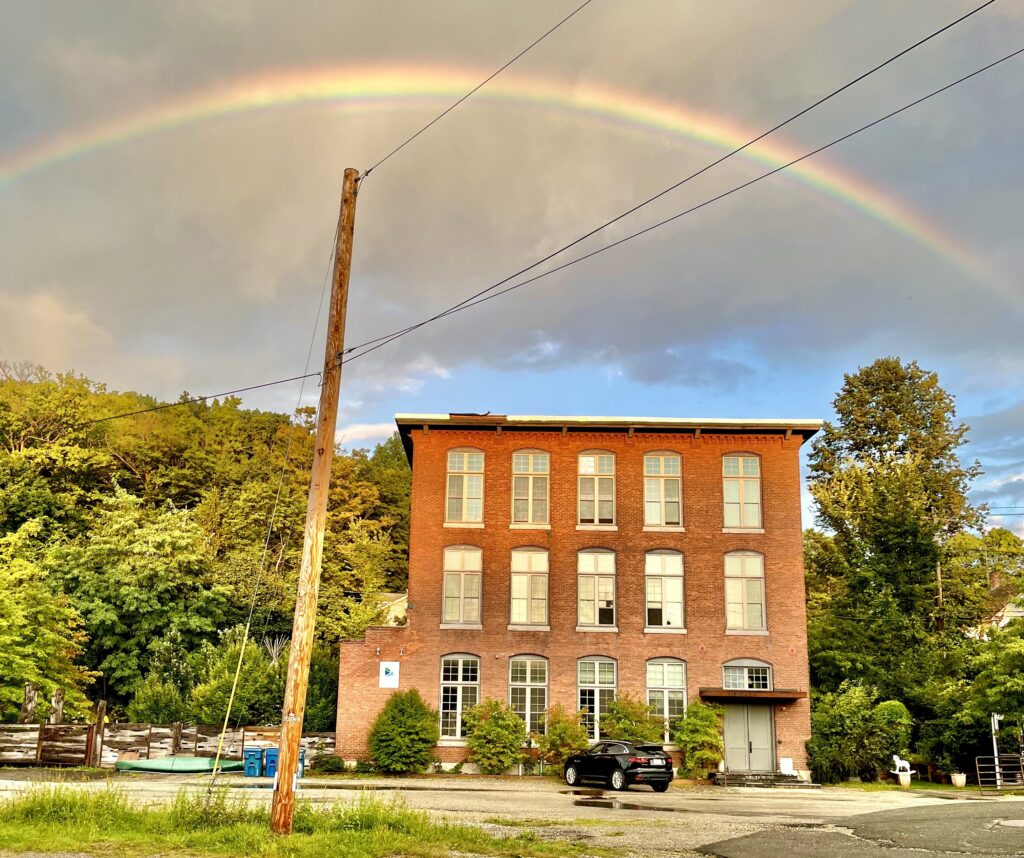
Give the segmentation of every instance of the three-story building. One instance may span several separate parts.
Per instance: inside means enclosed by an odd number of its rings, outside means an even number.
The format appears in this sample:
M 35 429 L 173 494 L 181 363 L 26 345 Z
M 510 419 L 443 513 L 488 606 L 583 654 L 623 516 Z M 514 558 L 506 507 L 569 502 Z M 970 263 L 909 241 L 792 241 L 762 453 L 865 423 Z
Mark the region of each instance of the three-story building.
M 337 746 L 346 759 L 366 757 L 368 728 L 394 688 L 416 688 L 440 713 L 440 759 L 451 762 L 465 758 L 463 712 L 486 697 L 505 699 L 535 732 L 544 729 L 544 711 L 553 704 L 584 710 L 593 741 L 601 735 L 601 715 L 618 693 L 644 697 L 668 725 L 695 698 L 725 705 L 726 764 L 731 771 L 803 771 L 809 727 L 808 674 L 802 555 L 800 448 L 822 425 L 816 420 L 755 420 L 402 414 L 395 418 L 413 471 L 407 625 L 368 629 L 364 640 L 341 644 Z

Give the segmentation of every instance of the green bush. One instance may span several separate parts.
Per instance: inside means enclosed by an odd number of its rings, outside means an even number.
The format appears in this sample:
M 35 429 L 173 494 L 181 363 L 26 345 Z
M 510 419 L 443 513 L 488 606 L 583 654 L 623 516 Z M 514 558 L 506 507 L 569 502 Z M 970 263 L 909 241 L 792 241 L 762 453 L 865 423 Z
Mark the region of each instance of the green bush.
M 886 701 L 876 704 L 877 691 L 857 684 L 844 682 L 837 692 L 822 695 L 812 702 L 812 738 L 806 743 L 810 765 L 816 780 L 823 783 L 834 783 L 856 776 L 868 781 L 875 780 L 892 765 L 892 755 L 906 756 L 913 721 L 906 707 L 898 701 Z
M 562 705 L 558 704 L 550 708 L 546 713 L 546 732 L 542 734 L 533 734 L 532 738 L 539 751 L 539 758 L 546 764 L 559 771 L 568 757 L 587 748 L 589 743 L 589 736 L 583 724 L 583 712 L 568 712 Z
M 127 708 L 128 719 L 138 723 L 170 724 L 189 720 L 189 707 L 180 690 L 174 683 L 164 680 L 152 673 L 148 677 L 137 689 L 133 698 Z
M 613 739 L 643 743 L 661 743 L 663 739 L 663 720 L 654 716 L 648 703 L 642 699 L 624 694 L 612 701 L 601 715 L 600 725 L 602 735 Z
M 337 774 L 347 772 L 349 769 L 343 757 L 335 754 L 320 754 L 310 765 L 310 769 L 318 774 Z
M 694 701 L 688 705 L 685 715 L 677 719 L 672 726 L 672 737 L 683 757 L 679 770 L 679 776 L 688 778 L 705 777 L 708 771 L 716 769 L 724 754 L 724 744 L 722 734 L 722 724 L 723 710 L 717 705 Z
M 499 774 L 520 762 L 523 756 L 522 748 L 528 738 L 525 723 L 505 702 L 494 699 L 487 699 L 465 712 L 466 740 L 471 760 L 483 774 Z
M 405 773 L 424 770 L 429 764 L 439 737 L 437 713 L 426 704 L 414 688 L 406 692 L 397 691 L 392 694 L 372 726 L 369 736 L 369 744 L 373 762 L 380 771 L 388 773 Z

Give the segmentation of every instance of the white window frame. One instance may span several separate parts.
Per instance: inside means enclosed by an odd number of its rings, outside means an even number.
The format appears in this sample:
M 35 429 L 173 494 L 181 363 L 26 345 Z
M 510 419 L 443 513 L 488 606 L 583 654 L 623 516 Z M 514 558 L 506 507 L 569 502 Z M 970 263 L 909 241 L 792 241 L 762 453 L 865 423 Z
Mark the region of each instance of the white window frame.
M 465 711 L 480 702 L 481 660 L 479 656 L 465 653 L 451 653 L 441 657 L 439 705 L 439 739 L 451 742 L 461 742 L 465 740 L 464 719 Z M 448 661 L 456 661 L 456 679 L 445 679 L 445 668 Z M 449 712 L 454 713 L 455 727 L 454 731 L 445 732 L 445 714 Z M 476 680 L 464 680 L 465 668 L 469 667 L 475 662 Z M 445 689 L 453 690 L 454 709 L 446 709 Z
M 731 453 L 723 456 L 722 461 L 723 489 L 723 527 L 727 530 L 742 530 L 755 531 L 763 529 L 763 517 L 761 457 L 750 453 Z M 729 461 L 737 461 L 736 474 L 730 473 Z M 735 487 L 735 500 L 729 500 L 731 492 L 730 487 Z M 748 463 L 753 463 L 755 473 L 748 473 Z M 734 507 L 736 519 L 730 522 L 730 513 Z M 750 516 L 748 522 L 748 512 L 752 510 L 756 510 L 756 516 Z
M 643 521 L 645 527 L 666 528 L 683 526 L 682 467 L 682 458 L 680 454 L 669 451 L 656 451 L 643 454 Z M 666 507 L 671 501 L 667 500 L 667 484 L 675 484 L 676 502 L 678 509 L 678 515 L 674 521 L 667 520 Z M 649 506 L 657 504 L 657 516 L 649 516 Z M 665 473 L 673 466 L 666 464 L 675 461 L 675 473 Z M 651 466 L 656 462 L 656 469 Z
M 766 580 L 765 575 L 764 556 L 758 552 L 748 551 L 728 552 L 724 557 L 725 601 L 726 633 L 749 633 L 762 634 L 767 631 Z M 760 604 L 761 625 L 748 624 L 748 609 L 755 604 Z M 760 596 L 759 602 L 750 598 L 749 584 L 759 582 Z M 741 624 L 734 622 L 731 606 L 738 606 L 741 618 Z
M 577 552 L 577 631 L 617 631 L 617 606 L 616 557 L 614 552 L 606 549 L 587 549 Z M 611 614 L 611 622 L 600 622 L 601 610 L 610 610 Z M 584 605 L 586 601 L 592 608 L 590 614 L 592 621 L 584 620 Z M 602 590 L 607 596 L 609 586 L 611 591 L 610 607 L 601 603 L 610 601 L 602 596 Z
M 445 523 L 456 525 L 483 526 L 484 492 L 485 456 L 483 451 L 475 448 L 455 448 L 448 451 L 445 490 Z M 473 515 L 469 510 L 470 500 L 479 500 L 479 514 Z M 478 497 L 469 495 L 471 482 L 477 483 L 479 488 Z M 459 510 L 453 516 L 452 497 L 458 497 Z M 471 464 L 470 456 L 479 456 L 479 469 Z M 452 486 L 457 481 L 461 488 L 458 494 L 453 494 Z M 452 457 L 463 456 L 461 464 Z
M 589 656 L 577 660 L 577 669 L 578 709 L 584 711 L 583 720 L 591 742 L 600 741 L 600 719 L 608 703 L 614 700 L 617 694 L 617 664 L 615 660 L 604 656 Z M 584 681 L 584 664 L 594 664 L 593 681 Z M 607 678 L 609 671 L 600 669 L 602 665 L 610 665 L 611 683 L 601 681 L 603 676 Z M 602 695 L 603 691 L 612 693 Z M 593 705 L 591 710 L 591 694 Z
M 509 706 L 523 719 L 529 733 L 545 734 L 546 730 L 546 712 L 548 708 L 548 685 L 550 673 L 547 658 L 537 655 L 526 654 L 509 657 Z M 526 680 L 516 680 L 513 674 L 514 662 L 526 662 Z M 543 682 L 534 682 L 534 666 L 538 664 L 543 664 L 544 676 Z M 514 690 L 522 690 L 522 712 L 518 707 L 518 703 L 514 701 Z
M 687 666 L 685 661 L 677 658 L 661 657 L 650 659 L 646 663 L 646 685 L 647 701 L 654 715 L 661 718 L 664 724 L 663 741 L 668 744 L 671 740 L 671 730 L 674 719 L 684 716 L 688 705 L 687 694 Z M 682 673 L 681 684 L 669 683 L 668 666 L 680 666 Z M 682 711 L 673 715 L 669 713 L 671 697 L 681 695 L 682 703 Z M 651 670 L 652 666 L 661 668 L 662 674 L 660 681 L 652 681 Z M 652 692 L 662 695 L 660 707 L 652 699 Z
M 755 659 L 733 659 L 723 664 L 723 676 L 722 683 L 724 689 L 733 690 L 760 691 L 771 691 L 774 687 L 773 666 L 766 662 Z M 754 681 L 752 671 L 758 671 L 757 677 L 765 676 L 765 682 Z M 739 677 L 738 681 L 734 678 Z
M 510 565 L 510 614 L 509 619 L 510 627 L 529 627 L 548 628 L 550 607 L 549 592 L 549 554 L 546 549 L 530 547 L 512 549 Z M 516 607 L 518 602 L 525 602 L 525 619 L 516 619 Z M 525 581 L 526 592 L 525 596 L 516 596 L 517 581 Z M 534 610 L 541 601 L 543 602 L 543 619 L 535 619 Z M 542 599 L 536 595 L 540 589 L 543 593 Z
M 482 618 L 482 550 L 478 546 L 446 546 L 443 551 L 443 568 L 441 602 L 441 618 L 442 628 L 481 628 Z M 458 609 L 457 616 L 449 612 L 449 602 L 450 598 L 458 598 Z M 467 610 L 475 599 L 475 619 L 472 610 Z M 449 596 L 450 589 L 459 591 L 457 596 Z M 457 581 L 457 588 L 449 583 Z
M 685 566 L 682 553 L 674 550 L 659 549 L 645 552 L 645 602 L 644 611 L 645 631 L 674 632 L 686 632 L 685 587 Z M 668 598 L 669 582 L 674 585 L 678 582 L 679 597 L 678 602 L 679 612 L 678 625 L 673 625 L 667 622 L 670 607 L 677 601 Z M 650 611 L 655 604 L 660 605 L 662 620 L 661 624 L 653 624 L 650 620 Z M 678 571 L 668 565 L 669 560 L 678 560 Z M 654 588 L 659 591 L 659 599 L 657 603 L 652 600 Z M 657 581 L 657 588 L 651 587 Z
M 511 523 L 513 527 L 547 527 L 550 523 L 550 453 L 542 450 L 529 449 L 512 452 L 512 474 Z M 516 501 L 521 497 L 516 490 L 517 482 L 524 480 L 526 484 L 526 496 L 527 514 L 525 518 L 516 518 Z M 535 504 L 539 488 L 543 484 L 544 506 L 542 517 L 535 517 Z M 521 470 L 516 457 L 526 457 L 526 470 Z M 542 464 L 543 470 L 536 469 Z
M 613 528 L 617 526 L 616 479 L 616 456 L 612 452 L 595 450 L 582 452 L 577 455 L 577 526 L 584 528 Z M 601 483 L 607 480 L 610 484 L 611 517 L 601 516 L 602 497 L 607 498 L 607 492 L 601 493 Z M 584 489 L 585 484 L 591 485 L 591 498 L 589 502 L 593 503 L 593 515 L 588 519 L 583 517 Z M 611 470 L 602 471 L 602 467 L 607 468 L 607 460 L 610 460 Z M 585 464 L 592 459 L 592 465 Z

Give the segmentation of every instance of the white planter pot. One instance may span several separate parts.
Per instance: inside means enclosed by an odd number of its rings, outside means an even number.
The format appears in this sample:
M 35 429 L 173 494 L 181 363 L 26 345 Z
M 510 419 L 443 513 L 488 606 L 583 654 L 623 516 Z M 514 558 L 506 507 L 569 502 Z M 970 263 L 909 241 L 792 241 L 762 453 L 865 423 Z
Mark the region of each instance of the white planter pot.
M 902 789 L 909 789 L 911 782 L 911 773 L 907 772 L 899 772 L 898 774 L 899 784 Z
M 966 773 L 955 772 L 950 775 L 952 783 L 956 788 L 962 788 L 966 786 Z

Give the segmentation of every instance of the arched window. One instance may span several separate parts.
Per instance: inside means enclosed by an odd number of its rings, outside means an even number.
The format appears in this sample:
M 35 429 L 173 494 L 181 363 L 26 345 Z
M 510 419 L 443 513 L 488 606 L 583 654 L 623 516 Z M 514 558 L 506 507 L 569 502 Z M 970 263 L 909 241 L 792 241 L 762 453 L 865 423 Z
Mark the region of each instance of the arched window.
M 730 631 L 746 631 L 761 632 L 766 628 L 764 564 L 762 555 L 754 552 L 733 552 L 725 555 L 725 579 L 726 629 Z
M 668 452 L 655 452 L 644 455 L 644 525 L 654 527 L 682 526 L 681 476 L 681 458 L 679 454 Z
M 760 458 L 753 454 L 737 453 L 723 456 L 723 465 L 724 527 L 728 529 L 762 529 Z
M 482 450 L 468 449 L 456 449 L 448 451 L 447 474 L 447 486 L 446 523 L 459 524 L 476 524 L 482 522 L 484 456 Z
M 578 626 L 581 630 L 604 627 L 614 629 L 616 624 L 616 614 L 615 553 L 605 549 L 591 549 L 578 552 Z
M 583 721 L 591 740 L 596 741 L 601 738 L 600 721 L 609 704 L 615 699 L 617 683 L 617 666 L 615 660 L 602 656 L 591 656 L 578 660 L 578 709 L 583 712 Z
M 513 478 L 512 525 L 547 525 L 549 521 L 549 482 L 550 458 L 547 452 L 535 450 L 522 450 L 513 453 Z
M 511 553 L 511 573 L 510 624 L 517 626 L 529 625 L 548 626 L 548 551 L 537 548 L 516 548 Z
M 612 453 L 597 451 L 578 454 L 578 525 L 611 526 L 616 522 L 615 501 L 615 457 Z
M 667 742 L 671 741 L 671 729 L 676 719 L 684 715 L 686 710 L 686 664 L 681 660 L 673 658 L 657 658 L 648 661 L 646 674 L 647 694 L 647 701 L 654 715 L 662 719 L 664 725 L 663 734 L 663 741 Z
M 723 665 L 723 688 L 733 690 L 772 690 L 773 686 L 771 666 L 765 662 L 754 659 L 735 659 L 727 662 Z
M 529 732 L 543 734 L 545 730 L 545 713 L 547 706 L 548 663 L 544 657 L 533 655 L 517 655 L 509 659 L 509 705 L 524 721 Z
M 645 555 L 646 610 L 645 625 L 646 629 L 681 631 L 685 629 L 684 600 L 683 558 L 681 552 L 667 550 L 651 551 Z
M 464 720 L 464 713 L 479 702 L 480 660 L 476 655 L 460 654 L 444 655 L 441 661 L 440 709 L 440 738 L 445 739 L 461 739 L 465 737 Z
M 481 591 L 482 549 L 470 546 L 454 546 L 445 548 L 443 553 L 444 567 L 443 575 L 444 585 L 442 616 L 442 623 L 446 625 L 458 625 L 479 626 L 481 621 Z

